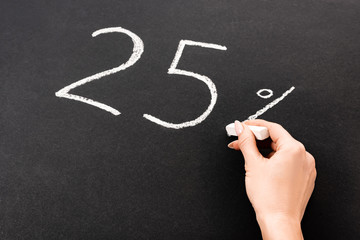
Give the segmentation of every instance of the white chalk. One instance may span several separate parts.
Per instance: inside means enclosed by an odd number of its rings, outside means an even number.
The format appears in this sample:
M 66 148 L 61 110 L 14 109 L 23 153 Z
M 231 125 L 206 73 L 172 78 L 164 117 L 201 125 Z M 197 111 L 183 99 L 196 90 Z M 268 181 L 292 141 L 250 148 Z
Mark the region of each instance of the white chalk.
M 251 126 L 247 125 L 253 133 L 254 134 L 256 139 L 259 140 L 263 140 L 269 137 L 269 132 L 267 128 L 266 127 L 258 126 Z M 235 125 L 236 124 L 232 123 L 226 126 L 227 135 L 230 136 L 237 136 L 235 129 Z

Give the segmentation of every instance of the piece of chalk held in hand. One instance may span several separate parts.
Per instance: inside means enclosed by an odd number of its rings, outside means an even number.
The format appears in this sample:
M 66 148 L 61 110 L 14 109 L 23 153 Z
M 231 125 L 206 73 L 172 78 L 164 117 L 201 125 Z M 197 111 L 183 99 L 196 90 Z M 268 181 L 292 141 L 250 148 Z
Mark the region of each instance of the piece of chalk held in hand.
M 266 127 L 258 126 L 253 126 L 247 125 L 253 133 L 254 134 L 256 139 L 259 140 L 263 140 L 269 137 L 269 132 L 267 128 Z M 235 129 L 235 125 L 236 124 L 232 123 L 226 126 L 227 135 L 230 136 L 237 136 Z

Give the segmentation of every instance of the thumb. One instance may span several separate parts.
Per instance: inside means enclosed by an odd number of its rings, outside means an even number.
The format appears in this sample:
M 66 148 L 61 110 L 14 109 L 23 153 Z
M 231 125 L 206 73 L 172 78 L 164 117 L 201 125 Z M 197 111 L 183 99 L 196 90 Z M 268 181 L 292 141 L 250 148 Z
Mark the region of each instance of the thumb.
M 246 165 L 247 164 L 251 164 L 256 161 L 259 161 L 262 157 L 257 147 L 255 138 L 253 134 L 248 126 L 236 120 L 235 123 L 235 129 L 238 136 L 238 140 L 237 142 L 238 146 L 242 153 L 244 157 Z

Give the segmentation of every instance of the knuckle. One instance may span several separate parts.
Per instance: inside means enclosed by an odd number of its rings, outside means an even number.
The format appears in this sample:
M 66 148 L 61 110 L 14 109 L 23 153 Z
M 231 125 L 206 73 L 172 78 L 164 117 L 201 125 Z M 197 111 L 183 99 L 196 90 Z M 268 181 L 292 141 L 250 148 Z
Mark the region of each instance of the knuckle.
M 250 141 L 250 138 L 249 137 L 245 137 L 238 140 L 238 145 L 240 149 L 247 145 Z
M 315 169 L 315 158 L 308 152 L 306 152 L 306 157 L 308 161 L 309 165 L 311 169 Z
M 295 141 L 291 146 L 291 148 L 293 152 L 293 153 L 298 154 L 302 154 L 306 152 L 305 147 L 301 142 L 297 141 Z
M 315 168 L 314 168 L 310 170 L 309 175 L 309 179 L 314 182 L 315 182 L 315 181 L 317 177 L 317 172 Z
M 305 152 L 306 150 L 305 151 L 305 147 L 301 142 L 297 142 L 297 150 L 301 152 Z
M 313 177 L 313 179 L 316 179 L 317 173 L 317 172 L 315 164 L 315 159 L 310 153 L 306 152 L 308 164 L 308 169 L 310 173 Z
M 311 166 L 315 167 L 315 159 L 310 153 L 308 156 L 309 162 L 313 165 Z
M 317 172 L 316 168 L 313 169 L 314 178 L 315 180 L 317 176 Z

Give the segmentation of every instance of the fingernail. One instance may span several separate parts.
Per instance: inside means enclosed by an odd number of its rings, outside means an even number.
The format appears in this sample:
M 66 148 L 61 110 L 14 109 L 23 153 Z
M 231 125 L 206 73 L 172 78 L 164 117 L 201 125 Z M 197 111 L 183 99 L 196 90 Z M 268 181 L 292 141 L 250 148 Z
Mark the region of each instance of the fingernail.
M 232 142 L 228 144 L 228 146 L 230 149 L 234 149 L 233 144 L 233 142 Z
M 237 120 L 235 122 L 235 130 L 237 135 L 239 136 L 243 130 L 243 127 L 241 123 Z

